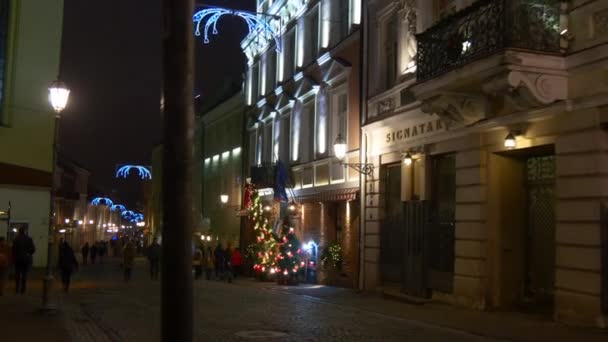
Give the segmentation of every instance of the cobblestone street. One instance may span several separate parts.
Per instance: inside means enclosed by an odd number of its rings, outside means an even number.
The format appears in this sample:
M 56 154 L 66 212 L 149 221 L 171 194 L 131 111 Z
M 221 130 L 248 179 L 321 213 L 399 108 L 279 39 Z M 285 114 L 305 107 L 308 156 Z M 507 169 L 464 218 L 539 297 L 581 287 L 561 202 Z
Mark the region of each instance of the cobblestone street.
M 201 280 L 195 283 L 195 317 L 196 335 L 199 341 L 234 341 L 249 340 L 255 336 L 257 331 L 269 331 L 281 336 L 272 339 L 281 341 L 483 341 L 487 339 L 449 329 L 441 328 L 319 300 L 312 297 L 292 294 L 273 290 L 272 285 L 256 286 L 247 280 L 238 280 L 232 284 L 216 281 Z M 134 274 L 134 281 L 128 284 L 121 283 L 119 266 L 113 262 L 103 265 L 89 266 L 76 277 L 76 289 L 68 297 L 62 297 L 61 305 L 65 310 L 67 329 L 75 341 L 158 341 L 160 321 L 160 283 L 148 281 L 143 260 Z M 263 332 L 259 332 L 257 340 L 268 340 Z M 100 286 L 86 286 L 93 278 Z
M 200 280 L 195 282 L 195 326 L 197 341 L 466 341 L 578 341 L 601 341 L 607 338 L 605 334 L 588 330 L 570 328 L 545 320 L 456 309 L 445 305 L 411 305 L 384 299 L 372 294 L 364 294 L 345 289 L 307 285 L 288 287 L 239 278 L 234 283 Z M 146 262 L 142 259 L 137 260 L 133 281 L 124 284 L 119 263 L 111 259 L 100 265 L 86 265 L 75 275 L 73 289 L 67 296 L 56 290 L 55 297 L 59 310 L 57 314 L 47 317 L 38 313 L 41 274 L 33 274 L 29 294 L 21 297 L 12 295 L 12 285 L 8 289 L 8 296 L 0 298 L 0 327 L 11 337 L 21 337 L 19 341 L 39 341 L 43 336 L 51 342 L 72 340 L 77 341 L 160 341 L 160 283 L 148 280 Z

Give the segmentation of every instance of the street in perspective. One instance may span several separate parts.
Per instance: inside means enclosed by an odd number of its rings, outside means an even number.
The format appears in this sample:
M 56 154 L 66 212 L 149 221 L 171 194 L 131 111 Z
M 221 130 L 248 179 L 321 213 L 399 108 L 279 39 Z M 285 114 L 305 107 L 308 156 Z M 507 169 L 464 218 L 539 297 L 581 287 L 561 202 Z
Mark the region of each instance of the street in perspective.
M 146 1 L 0 0 L 0 334 L 5 341 L 93 342 L 292 341 L 608 341 L 608 0 L 152 0 Z

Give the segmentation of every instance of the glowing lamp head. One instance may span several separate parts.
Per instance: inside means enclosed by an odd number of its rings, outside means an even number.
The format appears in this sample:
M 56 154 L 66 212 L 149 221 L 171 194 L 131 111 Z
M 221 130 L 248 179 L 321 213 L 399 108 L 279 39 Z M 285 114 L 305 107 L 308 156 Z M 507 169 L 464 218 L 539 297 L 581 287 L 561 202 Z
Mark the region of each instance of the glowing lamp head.
M 63 221 L 67 224 L 70 223 L 70 219 L 67 219 L 67 218 Z
M 403 160 L 403 161 L 406 166 L 408 166 L 412 165 L 413 161 L 413 159 L 410 153 L 408 151 L 405 156 Z
M 94 221 L 93 220 L 89 220 L 89 224 L 94 224 Z
M 270 212 L 272 208 L 271 207 L 267 205 L 268 206 L 266 206 L 262 209 L 267 212 Z
M 515 135 L 511 132 L 510 131 L 506 137 L 505 136 L 504 143 L 504 147 L 511 149 L 515 148 L 516 146 L 516 139 Z
M 208 242 L 211 241 L 212 237 L 211 236 L 207 236 L 207 240 Z
M 83 223 L 83 221 L 82 220 L 78 220 L 77 224 L 80 225 L 84 224 Z
M 343 160 L 346 154 L 347 146 L 345 139 L 340 135 L 342 134 L 339 134 L 334 142 L 334 154 L 338 160 Z
M 220 200 L 222 204 L 224 204 L 228 203 L 229 197 L 227 194 L 224 194 L 220 195 Z
M 55 80 L 51 85 L 48 90 L 49 90 L 49 100 L 52 106 L 56 113 L 62 112 L 65 108 L 69 99 L 70 91 L 65 84 L 65 83 L 60 80 Z

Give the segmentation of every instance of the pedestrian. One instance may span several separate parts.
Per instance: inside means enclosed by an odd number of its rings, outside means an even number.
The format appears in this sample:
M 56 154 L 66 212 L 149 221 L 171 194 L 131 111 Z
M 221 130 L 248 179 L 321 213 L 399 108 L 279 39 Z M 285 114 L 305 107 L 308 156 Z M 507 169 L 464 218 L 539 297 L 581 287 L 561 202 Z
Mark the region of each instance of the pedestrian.
M 13 243 L 12 253 L 13 255 L 12 261 L 13 260 L 15 267 L 16 294 L 24 294 L 26 290 L 27 274 L 33 262 L 33 255 L 36 250 L 33 241 L 25 232 L 24 228 L 20 227 L 17 235 Z
M 231 260 L 232 252 L 230 246 L 228 245 L 224 251 L 223 256 L 224 256 L 223 263 L 224 261 L 223 270 L 224 274 L 223 277 L 225 277 L 229 283 L 232 283 L 233 279 L 233 273 L 232 269 Z
M 217 279 L 223 279 L 224 254 L 224 251 L 220 242 L 217 246 L 214 251 L 215 265 L 215 274 Z
M 0 237 L 0 296 L 2 296 L 4 291 L 5 283 L 7 276 L 8 270 L 10 263 L 10 256 L 11 254 L 10 249 L 4 237 Z
M 207 251 L 204 256 L 205 260 L 205 266 L 206 280 L 210 280 L 212 272 L 215 266 L 214 263 L 213 251 L 210 245 L 207 249 Z
M 69 244 L 65 240 L 60 244 L 59 251 L 59 265 L 61 276 L 61 280 L 64 288 L 64 292 L 68 293 L 70 285 L 71 278 L 73 271 L 78 269 L 78 263 L 75 255 L 73 250 Z
M 134 245 L 130 240 L 125 246 L 123 253 L 123 258 L 124 278 L 125 282 L 128 282 L 131 278 L 133 265 L 136 252 L 136 250 Z
M 86 266 L 89 253 L 90 248 L 88 243 L 87 241 L 81 249 L 83 264 L 84 266 L 85 264 Z
M 96 242 L 94 242 L 91 247 L 90 250 L 90 255 L 91 263 L 94 264 L 96 260 L 98 252 L 98 243 Z
M 193 259 L 192 263 L 195 271 L 194 278 L 196 280 L 198 280 L 202 274 L 203 258 L 203 253 L 200 247 L 201 246 L 196 246 L 193 255 Z
M 243 261 L 239 248 L 235 248 L 231 256 L 231 265 L 234 277 L 236 279 L 238 274 L 240 274 Z
M 100 240 L 98 249 L 99 263 L 102 264 L 103 262 L 103 258 L 106 254 L 107 249 L 106 248 L 105 241 L 101 241 Z
M 150 266 L 150 274 L 151 280 L 158 280 L 160 265 L 160 261 L 161 247 L 155 239 L 149 247 L 148 246 L 147 256 Z

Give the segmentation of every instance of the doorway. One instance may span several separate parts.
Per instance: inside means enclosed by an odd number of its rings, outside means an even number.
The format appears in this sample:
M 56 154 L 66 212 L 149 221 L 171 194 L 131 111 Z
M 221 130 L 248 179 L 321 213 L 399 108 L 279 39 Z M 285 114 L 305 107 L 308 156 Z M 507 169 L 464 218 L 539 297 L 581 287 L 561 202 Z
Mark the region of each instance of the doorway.
M 525 259 L 524 295 L 523 304 L 532 305 L 538 309 L 552 309 L 553 303 L 554 281 L 555 237 L 555 158 L 552 154 L 548 156 L 537 156 L 526 158 L 524 167 L 525 167 L 526 210 Z
M 385 166 L 384 177 L 384 214 L 382 222 L 380 238 L 380 266 L 381 280 L 384 285 L 393 285 L 397 286 L 401 281 L 401 271 L 403 256 L 403 243 L 404 239 L 403 230 L 403 211 L 404 207 L 401 198 L 401 163 L 396 164 Z

